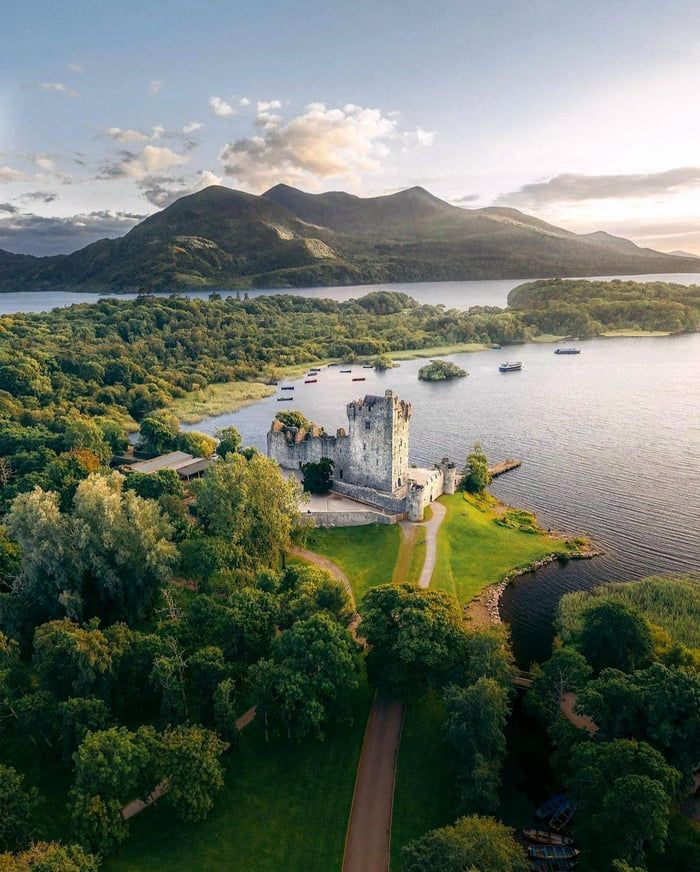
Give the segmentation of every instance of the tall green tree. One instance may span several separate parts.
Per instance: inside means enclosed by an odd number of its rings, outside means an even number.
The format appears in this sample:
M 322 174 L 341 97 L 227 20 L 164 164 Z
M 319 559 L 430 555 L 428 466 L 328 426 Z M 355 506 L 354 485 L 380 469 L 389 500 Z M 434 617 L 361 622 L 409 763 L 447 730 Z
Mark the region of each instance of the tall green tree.
M 488 459 L 480 442 L 475 442 L 471 451 L 467 457 L 460 481 L 460 488 L 471 493 L 482 494 L 491 482 Z
M 367 667 L 370 680 L 383 692 L 405 699 L 420 695 L 428 686 L 440 687 L 456 675 L 465 657 L 467 635 L 458 604 L 454 598 L 442 592 L 420 589 L 408 584 L 378 586 L 367 592 L 361 604 L 362 634 L 368 644 Z
M 453 685 L 447 687 L 444 694 L 447 716 L 444 729 L 447 740 L 456 752 L 459 806 L 461 812 L 492 813 L 498 806 L 501 771 L 506 753 L 505 727 L 509 710 L 507 691 L 493 679 L 483 677 L 471 686 L 464 688 Z
M 99 862 L 97 857 L 84 851 L 81 846 L 73 844 L 65 845 L 55 842 L 39 842 L 32 845 L 26 850 L 14 855 L 6 854 L 0 854 L 0 871 L 5 872 L 98 872 Z
M 616 668 L 626 672 L 645 667 L 650 663 L 653 651 L 653 639 L 649 626 L 641 615 L 631 607 L 620 602 L 603 600 L 587 609 L 582 616 L 580 632 L 575 642 L 596 673 L 607 667 Z
M 592 674 L 592 669 L 581 653 L 570 646 L 555 649 L 550 659 L 541 666 L 535 667 L 535 675 L 532 686 L 527 695 L 527 703 L 531 710 L 548 723 L 559 716 L 562 700 L 567 692 L 577 692 L 582 689 Z
M 198 726 L 181 727 L 164 731 L 160 742 L 158 768 L 168 786 L 168 796 L 177 817 L 184 821 L 201 821 L 205 819 L 213 806 L 215 794 L 224 786 L 223 770 L 220 758 L 228 746 L 213 732 Z
M 229 454 L 236 453 L 240 450 L 242 443 L 240 434 L 235 427 L 231 426 L 216 430 L 215 437 L 219 440 L 217 450 L 218 455 L 225 459 Z
M 402 852 L 402 872 L 472 872 L 526 872 L 528 866 L 523 848 L 516 842 L 514 831 L 491 818 L 474 816 L 460 818 L 452 825 L 433 830 L 405 847 Z
M 38 627 L 34 636 L 34 646 L 33 663 L 43 688 L 50 691 L 59 699 L 67 699 L 72 696 L 104 696 L 107 691 L 112 662 L 108 641 L 100 630 L 95 626 L 82 627 L 67 618 L 62 620 L 49 622 Z
M 34 834 L 34 815 L 39 802 L 39 795 L 37 789 L 25 787 L 24 777 L 11 767 L 0 764 L 0 852 L 7 851 L 11 852 L 23 849 L 30 843 Z

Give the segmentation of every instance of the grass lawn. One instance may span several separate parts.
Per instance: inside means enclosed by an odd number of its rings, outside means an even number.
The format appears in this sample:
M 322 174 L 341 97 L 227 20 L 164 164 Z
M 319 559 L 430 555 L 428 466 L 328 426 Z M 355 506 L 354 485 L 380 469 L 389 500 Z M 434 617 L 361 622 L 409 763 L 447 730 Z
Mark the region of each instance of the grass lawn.
M 443 740 L 442 725 L 445 719 L 445 710 L 442 701 L 435 695 L 430 694 L 422 700 L 407 705 L 398 760 L 394 800 L 391 848 L 391 870 L 400 870 L 400 853 L 402 847 L 431 829 L 450 823 L 454 818 L 454 791 L 455 775 L 453 765 L 453 754 Z
M 214 383 L 201 390 L 191 392 L 187 396 L 175 400 L 170 408 L 182 423 L 194 424 L 209 416 L 214 416 L 237 411 L 241 407 L 258 401 L 275 393 L 276 387 L 258 382 L 235 381 L 223 383 Z
M 291 745 L 281 737 L 266 745 L 260 726 L 254 723 L 244 731 L 240 747 L 232 751 L 224 789 L 217 797 L 213 811 L 205 822 L 191 825 L 178 822 L 171 816 L 166 798 L 157 809 L 149 809 L 132 821 L 130 838 L 115 856 L 104 864 L 103 872 L 218 872 L 276 872 L 280 870 L 304 870 L 308 872 L 325 872 L 341 867 L 345 836 L 359 755 L 372 693 L 365 682 L 353 695 L 354 722 L 352 726 L 336 728 L 327 735 L 325 741 Z
M 544 534 L 530 533 L 496 524 L 496 508 L 486 504 L 482 507 L 460 493 L 439 498 L 447 509 L 447 514 L 438 532 L 437 560 L 430 587 L 453 593 L 462 603 L 466 603 L 487 586 L 498 582 L 510 570 L 527 565 L 549 554 L 567 550 L 564 541 Z
M 475 352 L 487 350 L 489 346 L 482 343 L 470 342 L 472 343 L 460 343 L 449 345 L 387 352 L 387 356 L 394 360 L 406 360 L 420 358 L 426 358 L 468 352 Z
M 369 525 L 349 528 L 319 528 L 311 531 L 307 541 L 307 548 L 332 560 L 346 573 L 351 582 L 356 602 L 360 601 L 365 592 L 371 587 L 391 583 L 400 545 L 400 529 L 394 525 Z

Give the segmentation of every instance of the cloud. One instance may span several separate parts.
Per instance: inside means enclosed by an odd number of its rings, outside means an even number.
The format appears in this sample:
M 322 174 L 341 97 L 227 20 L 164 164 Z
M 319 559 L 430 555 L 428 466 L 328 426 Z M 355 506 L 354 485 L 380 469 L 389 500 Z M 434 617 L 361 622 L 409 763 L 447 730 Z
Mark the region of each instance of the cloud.
M 401 136 L 403 143 L 409 147 L 427 147 L 432 145 L 436 135 L 434 131 L 428 131 L 418 126 L 415 130 L 404 132 Z
M 182 131 L 185 134 L 189 134 L 197 131 L 203 127 L 202 123 L 195 121 L 193 121 L 183 126 Z
M 149 89 L 150 93 L 155 94 L 159 93 L 163 86 L 163 82 L 160 80 L 152 80 L 149 84 Z
M 655 173 L 606 175 L 560 174 L 548 180 L 529 183 L 512 192 L 501 194 L 497 199 L 496 203 L 533 208 L 560 203 L 568 203 L 611 198 L 632 198 L 668 194 L 700 185 L 700 167 L 681 167 Z
M 45 203 L 47 204 L 53 202 L 58 199 L 58 194 L 52 192 L 38 191 L 23 193 L 19 199 Z
M 218 117 L 228 117 L 234 115 L 236 111 L 232 105 L 222 98 L 217 96 L 211 96 L 209 99 L 209 105 L 214 115 Z
M 272 109 L 279 109 L 283 106 L 279 100 L 272 100 L 270 101 L 257 101 L 257 109 L 258 113 L 265 113 Z
M 139 181 L 149 176 L 161 174 L 167 170 L 186 163 L 188 157 L 177 154 L 168 147 L 147 145 L 139 153 L 123 149 L 117 160 L 107 163 L 100 172 L 99 178 L 110 179 L 127 177 Z
M 55 93 L 70 99 L 76 98 L 79 96 L 79 92 L 69 87 L 63 83 L 57 82 L 42 82 L 39 86 L 42 91 Z
M 20 211 L 18 207 L 10 203 L 0 203 L 0 212 L 4 212 L 10 214 L 16 214 Z
M 0 248 L 20 253 L 41 255 L 68 253 L 105 237 L 112 238 L 121 236 L 145 216 L 127 212 L 115 212 L 104 210 L 64 217 L 45 217 L 32 214 L 13 214 L 6 218 L 0 218 Z
M 449 201 L 457 205 L 462 205 L 468 203 L 474 202 L 480 199 L 480 195 L 477 193 L 471 193 L 460 196 L 451 198 Z
M 55 169 L 56 165 L 53 159 L 52 159 L 46 155 L 37 155 L 34 159 L 37 166 L 41 169 L 47 171 L 51 171 Z
M 199 171 L 193 178 L 187 179 L 183 177 L 178 178 L 153 176 L 144 179 L 139 183 L 144 195 L 149 202 L 161 208 L 169 205 L 179 198 L 196 192 L 211 185 L 219 185 L 222 181 L 220 177 L 209 171 Z
M 249 98 L 245 97 L 241 97 L 239 101 L 240 106 L 244 108 L 248 107 L 251 105 L 251 101 Z
M 279 101 L 259 102 L 255 123 L 256 135 L 229 142 L 220 153 L 225 173 L 247 188 L 260 190 L 281 181 L 291 184 L 305 183 L 316 187 L 319 180 L 335 177 L 357 181 L 360 174 L 377 171 L 390 153 L 392 143 L 407 145 L 405 134 L 398 130 L 398 116 L 391 117 L 380 110 L 348 104 L 341 109 L 331 109 L 322 103 L 310 103 L 304 112 L 283 124 L 281 117 L 268 111 L 279 107 Z M 414 145 L 421 138 L 425 141 L 425 137 L 414 137 Z
M 116 141 L 123 143 L 144 142 L 150 140 L 152 136 L 134 128 L 128 128 L 124 129 L 117 127 L 111 127 L 106 130 L 106 135 Z
M 9 182 L 17 182 L 25 180 L 25 174 L 8 166 L 0 167 L 0 183 Z
M 83 65 L 78 63 L 67 63 L 67 69 L 72 72 L 77 74 L 81 74 L 85 72 L 85 69 Z

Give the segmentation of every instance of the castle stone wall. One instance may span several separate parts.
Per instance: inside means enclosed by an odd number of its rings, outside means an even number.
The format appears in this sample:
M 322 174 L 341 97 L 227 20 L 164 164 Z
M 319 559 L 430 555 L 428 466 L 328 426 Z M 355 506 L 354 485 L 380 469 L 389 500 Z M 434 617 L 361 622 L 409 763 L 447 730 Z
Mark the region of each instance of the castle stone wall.
M 405 502 L 408 488 L 404 486 L 394 493 L 387 493 L 379 491 L 373 488 L 352 484 L 343 480 L 335 479 L 332 486 L 333 491 L 359 501 L 367 503 L 392 513 L 401 513 L 405 511 Z

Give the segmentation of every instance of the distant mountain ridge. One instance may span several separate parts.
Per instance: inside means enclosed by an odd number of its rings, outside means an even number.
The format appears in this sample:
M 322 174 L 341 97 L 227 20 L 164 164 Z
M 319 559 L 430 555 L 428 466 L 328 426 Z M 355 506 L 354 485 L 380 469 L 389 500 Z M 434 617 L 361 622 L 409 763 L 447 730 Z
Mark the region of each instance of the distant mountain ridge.
M 281 184 L 258 196 L 215 185 L 180 199 L 136 225 L 123 237 L 98 241 L 70 254 L 42 258 L 0 251 L 0 291 L 28 289 L 135 290 L 176 290 L 200 287 L 290 287 L 395 282 L 543 277 L 697 271 L 697 258 L 660 253 L 603 232 L 580 235 L 504 206 L 466 209 L 451 205 L 418 186 L 386 196 L 363 198 L 343 192 L 312 194 Z

